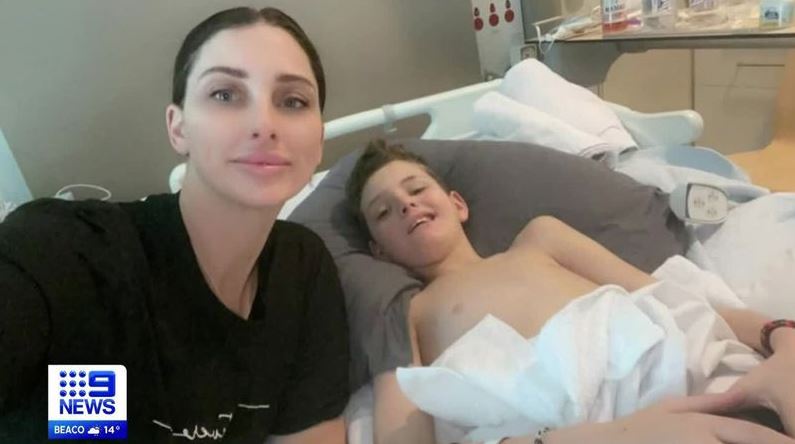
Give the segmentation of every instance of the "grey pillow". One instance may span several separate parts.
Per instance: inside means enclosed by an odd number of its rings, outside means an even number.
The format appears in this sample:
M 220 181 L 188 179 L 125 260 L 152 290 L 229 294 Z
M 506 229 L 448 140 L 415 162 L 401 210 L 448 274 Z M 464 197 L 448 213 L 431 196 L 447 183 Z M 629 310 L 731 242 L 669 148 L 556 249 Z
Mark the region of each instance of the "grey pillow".
M 458 190 L 470 205 L 470 217 L 465 229 L 475 249 L 482 255 L 487 256 L 507 249 L 521 229 L 536 216 L 553 215 L 594 239 L 627 261 L 648 272 L 652 271 L 670 256 L 685 253 L 686 237 L 683 224 L 669 211 L 667 195 L 654 188 L 639 184 L 629 177 L 611 170 L 598 162 L 545 148 L 512 142 L 426 140 L 410 139 L 399 141 L 406 148 L 423 156 L 452 189 Z M 352 354 L 351 383 L 353 388 L 359 387 L 375 375 L 409 363 L 411 357 L 406 318 L 411 296 L 421 289 L 421 284 L 400 267 L 374 259 L 369 253 L 366 233 L 347 209 L 344 193 L 345 183 L 362 150 L 357 150 L 339 161 L 310 196 L 296 208 L 289 218 L 314 230 L 325 242 L 336 262 L 347 301 Z

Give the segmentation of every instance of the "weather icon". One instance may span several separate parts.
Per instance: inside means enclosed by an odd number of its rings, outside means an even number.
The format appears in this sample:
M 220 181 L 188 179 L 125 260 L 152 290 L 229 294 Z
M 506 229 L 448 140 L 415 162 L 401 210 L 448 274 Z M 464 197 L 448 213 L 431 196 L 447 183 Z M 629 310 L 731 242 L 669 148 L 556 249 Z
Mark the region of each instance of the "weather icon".
M 93 426 L 95 427 L 92 427 L 86 432 L 90 435 L 98 435 L 100 434 L 100 430 L 98 426 Z

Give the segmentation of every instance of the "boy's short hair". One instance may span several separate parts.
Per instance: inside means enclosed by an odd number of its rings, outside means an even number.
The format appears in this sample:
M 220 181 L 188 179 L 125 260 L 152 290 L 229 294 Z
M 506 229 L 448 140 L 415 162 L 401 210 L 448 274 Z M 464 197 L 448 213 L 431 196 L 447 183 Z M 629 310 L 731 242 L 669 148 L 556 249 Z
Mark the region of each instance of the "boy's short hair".
M 349 209 L 366 229 L 366 223 L 361 207 L 362 192 L 370 177 L 386 165 L 394 161 L 404 161 L 414 163 L 420 166 L 447 192 L 448 188 L 444 182 L 429 166 L 423 157 L 409 151 L 399 144 L 388 144 L 382 139 L 373 139 L 368 144 L 352 170 L 346 184 L 346 196 Z

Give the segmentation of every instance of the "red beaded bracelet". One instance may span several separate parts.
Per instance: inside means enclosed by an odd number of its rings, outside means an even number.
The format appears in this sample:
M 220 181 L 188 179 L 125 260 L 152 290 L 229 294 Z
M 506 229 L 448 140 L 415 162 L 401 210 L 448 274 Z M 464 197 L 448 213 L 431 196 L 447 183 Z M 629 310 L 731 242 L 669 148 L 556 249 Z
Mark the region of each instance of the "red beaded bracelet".
M 768 355 L 772 355 L 774 352 L 771 346 L 770 341 L 772 333 L 777 329 L 782 327 L 786 327 L 795 329 L 795 321 L 783 319 L 771 321 L 764 325 L 761 331 L 761 344 L 763 349 Z

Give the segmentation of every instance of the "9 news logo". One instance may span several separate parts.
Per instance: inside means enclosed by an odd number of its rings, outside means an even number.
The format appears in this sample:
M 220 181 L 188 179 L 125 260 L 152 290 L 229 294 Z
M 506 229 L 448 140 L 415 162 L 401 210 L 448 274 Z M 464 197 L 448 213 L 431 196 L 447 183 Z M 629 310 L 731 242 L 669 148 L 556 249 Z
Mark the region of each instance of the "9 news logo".
M 127 438 L 127 376 L 126 367 L 119 365 L 48 365 L 48 436 L 50 440 L 65 439 L 87 439 L 106 440 Z

